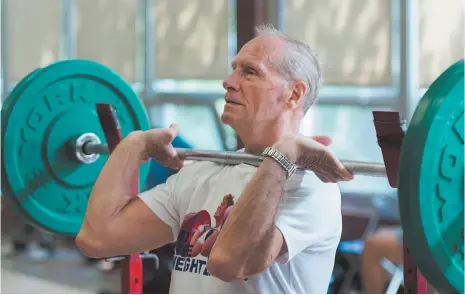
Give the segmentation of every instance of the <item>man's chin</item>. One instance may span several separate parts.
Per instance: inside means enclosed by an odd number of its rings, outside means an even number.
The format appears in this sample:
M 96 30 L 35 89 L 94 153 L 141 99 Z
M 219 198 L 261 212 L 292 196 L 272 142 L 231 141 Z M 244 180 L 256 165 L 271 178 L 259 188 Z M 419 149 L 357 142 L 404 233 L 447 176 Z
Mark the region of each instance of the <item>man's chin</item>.
M 235 122 L 236 121 L 232 115 L 227 113 L 228 112 L 224 112 L 221 117 L 221 121 L 226 125 L 230 126 L 230 127 L 234 128 Z

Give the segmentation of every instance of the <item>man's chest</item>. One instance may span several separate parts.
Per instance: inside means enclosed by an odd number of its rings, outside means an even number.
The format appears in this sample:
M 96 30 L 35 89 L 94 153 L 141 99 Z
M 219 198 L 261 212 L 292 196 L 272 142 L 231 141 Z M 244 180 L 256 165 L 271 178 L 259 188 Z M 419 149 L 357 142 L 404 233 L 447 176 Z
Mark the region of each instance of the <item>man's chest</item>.
M 191 272 L 199 274 L 208 275 L 205 269 L 201 271 L 201 265 L 205 265 L 209 255 L 210 251 L 214 244 L 218 235 L 230 212 L 234 207 L 253 175 L 253 171 L 237 171 L 228 169 L 219 173 L 205 174 L 196 179 L 196 184 L 189 189 L 184 190 L 184 196 L 179 196 L 181 197 L 179 209 L 180 221 L 180 229 L 176 244 L 175 264 L 174 269 L 183 272 Z
M 184 191 L 184 195 L 181 200 L 180 215 L 188 215 L 189 213 L 196 212 L 203 210 L 208 212 L 213 217 L 217 213 L 234 205 L 240 197 L 243 191 L 249 183 L 256 168 L 245 167 L 241 169 L 227 167 L 219 171 L 215 171 L 210 174 L 200 176 L 192 181 L 194 185 Z

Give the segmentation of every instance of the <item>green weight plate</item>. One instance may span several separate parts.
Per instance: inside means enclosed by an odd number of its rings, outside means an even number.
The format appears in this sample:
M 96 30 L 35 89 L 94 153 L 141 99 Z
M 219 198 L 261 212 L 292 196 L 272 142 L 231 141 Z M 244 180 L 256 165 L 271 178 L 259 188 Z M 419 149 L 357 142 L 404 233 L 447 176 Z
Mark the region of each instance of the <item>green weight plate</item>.
M 23 88 L 24 85 L 27 85 L 30 80 L 39 72 L 40 72 L 41 68 L 38 68 L 31 72 L 19 82 L 7 97 L 3 103 L 2 104 L 2 108 L 1 112 L 2 118 L 1 117 L 2 127 L 7 125 L 6 124 L 6 120 L 5 118 L 9 115 L 8 111 L 12 111 L 14 104 L 16 101 L 15 97 L 16 97 L 18 93 L 20 93 Z
M 412 258 L 429 282 L 439 291 L 447 293 L 464 293 L 464 151 L 464 61 L 460 60 L 451 66 L 434 81 L 417 106 L 405 136 L 402 148 L 398 178 L 399 184 L 399 207 L 406 245 L 409 247 Z
M 109 103 L 116 109 L 123 136 L 127 136 L 133 130 L 147 130 L 151 127 L 143 104 L 127 83 L 115 72 L 99 63 L 83 60 L 68 60 L 52 64 L 35 73 L 21 85 L 18 85 L 2 107 L 2 142 L 2 190 L 5 196 L 17 204 L 21 212 L 31 223 L 49 232 L 73 236 L 78 233 L 83 220 L 90 191 L 108 156 L 103 154 L 92 164 L 83 164 L 77 160 L 72 143 L 76 138 L 85 133 L 94 133 L 105 143 L 104 135 L 98 119 L 95 102 Z M 140 176 L 141 189 L 149 171 L 149 163 L 141 165 Z
M 37 68 L 22 79 L 14 88 L 7 97 L 2 104 L 1 114 L 2 134 L 3 136 L 3 131 L 6 126 L 6 118 L 8 117 L 9 113 L 13 108 L 16 95 L 20 93 L 24 86 L 28 84 L 31 80 L 42 68 Z M 24 216 L 24 213 L 21 207 L 12 199 L 8 197 L 9 204 L 11 204 L 12 208 L 22 215 Z M 5 179 L 3 172 L 2 168 L 2 179 Z M 3 186 L 2 187 L 2 191 L 4 191 Z

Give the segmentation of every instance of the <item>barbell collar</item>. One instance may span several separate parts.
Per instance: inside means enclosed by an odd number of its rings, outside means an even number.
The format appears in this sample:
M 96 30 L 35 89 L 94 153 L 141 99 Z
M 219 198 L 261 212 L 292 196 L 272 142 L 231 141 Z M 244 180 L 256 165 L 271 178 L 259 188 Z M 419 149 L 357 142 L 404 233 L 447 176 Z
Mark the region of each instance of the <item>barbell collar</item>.
M 240 152 L 220 151 L 197 150 L 181 148 L 175 148 L 176 151 L 181 159 L 196 161 L 210 161 L 221 164 L 232 165 L 247 164 L 253 166 L 258 167 L 264 159 L 264 157 Z M 341 161 L 344 166 L 352 173 L 355 175 L 359 175 L 375 177 L 385 177 L 387 176 L 384 164 L 354 161 Z M 94 154 L 109 154 L 108 145 L 94 142 L 88 142 L 83 145 L 82 149 L 86 155 L 90 156 Z
M 93 133 L 84 133 L 75 140 L 74 145 L 74 152 L 77 159 L 81 162 L 85 164 L 89 164 L 93 163 L 98 160 L 100 154 L 104 154 L 104 152 L 99 150 L 99 152 L 95 152 L 87 150 L 87 146 L 95 146 L 102 147 L 107 145 L 102 144 L 98 136 Z M 107 155 L 108 153 L 108 147 L 107 149 Z

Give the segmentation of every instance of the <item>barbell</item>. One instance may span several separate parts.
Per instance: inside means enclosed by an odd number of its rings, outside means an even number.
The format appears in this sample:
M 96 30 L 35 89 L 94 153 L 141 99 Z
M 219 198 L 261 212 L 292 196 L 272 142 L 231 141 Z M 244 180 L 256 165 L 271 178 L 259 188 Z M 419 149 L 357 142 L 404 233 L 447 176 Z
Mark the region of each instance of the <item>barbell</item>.
M 78 233 L 83 220 L 92 187 L 108 156 L 108 150 L 95 106 L 98 102 L 109 104 L 115 109 L 123 137 L 135 130 L 147 130 L 151 127 L 144 105 L 127 82 L 111 69 L 99 63 L 87 60 L 67 60 L 57 62 L 31 72 L 17 84 L 2 105 L 2 148 L 1 183 L 2 193 L 24 217 L 37 227 L 53 233 L 74 236 Z M 460 60 L 453 64 L 436 79 L 419 102 L 403 140 L 398 172 L 399 184 L 399 209 L 407 245 L 416 264 L 434 287 L 443 292 L 464 292 L 464 282 L 463 148 L 464 140 L 463 113 L 464 92 L 463 87 L 464 61 Z M 243 163 L 255 166 L 261 165 L 262 157 L 239 152 L 204 151 L 178 148 L 177 152 L 185 160 L 210 161 L 231 165 Z M 386 170 L 383 164 L 352 161 L 341 161 L 355 175 L 386 177 Z M 149 162 L 140 166 L 140 187 L 142 188 L 149 170 Z
M 222 164 L 229 165 L 247 164 L 253 166 L 258 167 L 265 157 L 246 153 L 237 152 L 202 150 L 198 150 L 182 148 L 175 148 L 176 151 L 180 158 L 184 160 L 197 161 L 209 161 Z M 86 133 L 79 137 L 74 144 L 76 157 L 82 162 L 87 164 L 96 160 L 102 154 L 109 154 L 109 150 L 107 145 L 102 143 L 100 139 L 93 133 Z M 342 161 L 342 163 L 353 175 L 361 175 L 377 177 L 386 177 L 386 170 L 383 164 L 352 161 Z

